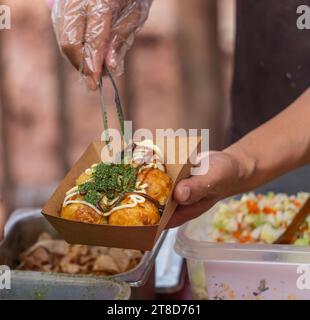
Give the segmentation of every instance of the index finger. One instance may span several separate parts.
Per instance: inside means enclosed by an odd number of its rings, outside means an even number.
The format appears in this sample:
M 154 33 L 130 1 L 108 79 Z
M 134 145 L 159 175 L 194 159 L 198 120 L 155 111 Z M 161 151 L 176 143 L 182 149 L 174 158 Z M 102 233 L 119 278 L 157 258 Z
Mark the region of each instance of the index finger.
M 54 25 L 55 30 L 57 37 L 58 42 L 61 50 L 64 54 L 70 61 L 74 67 L 78 70 L 82 64 L 83 60 L 83 48 L 85 32 L 86 20 L 86 9 L 84 1 L 78 0 L 62 0 L 55 3 L 52 14 Z
M 85 35 L 84 58 L 84 64 L 83 73 L 94 81 L 95 84 L 98 84 L 102 73 L 105 56 L 110 37 L 112 21 L 113 17 L 113 12 L 110 8 L 103 3 L 99 6 L 91 7 L 88 8 L 87 23 Z

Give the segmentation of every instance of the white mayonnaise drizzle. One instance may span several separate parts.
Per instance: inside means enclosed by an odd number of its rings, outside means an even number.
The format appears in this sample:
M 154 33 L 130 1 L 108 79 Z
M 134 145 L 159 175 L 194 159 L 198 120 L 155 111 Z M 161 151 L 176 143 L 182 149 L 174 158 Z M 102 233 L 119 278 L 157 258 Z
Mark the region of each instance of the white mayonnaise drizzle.
M 139 189 L 141 189 L 142 190 L 147 188 L 148 186 L 148 184 L 146 183 L 144 184 L 140 186 L 139 185 Z
M 162 157 L 162 153 L 158 146 L 154 144 L 152 140 L 144 140 L 140 142 L 135 142 L 135 144 L 139 147 L 145 147 L 153 150 L 158 156 Z
M 139 204 L 139 203 L 143 203 L 145 202 L 145 198 L 143 196 L 134 194 L 130 195 L 129 196 L 129 197 L 132 202 L 127 204 L 117 206 L 108 212 L 104 213 L 102 212 L 97 208 L 91 204 L 85 201 L 81 200 L 68 200 L 75 196 L 79 194 L 77 191 L 66 196 L 63 203 L 63 207 L 65 207 L 69 205 L 70 204 L 82 204 L 87 206 L 94 210 L 97 214 L 102 215 L 106 217 L 110 216 L 113 212 L 123 209 L 128 208 L 132 208 Z
M 66 206 L 67 201 L 73 197 L 79 194 L 79 192 L 73 192 L 67 195 L 66 196 L 64 200 L 63 205 Z
M 98 165 L 98 162 L 97 164 L 93 164 L 90 168 L 86 169 L 85 172 L 87 175 L 92 175 L 95 169 Z
M 146 140 L 139 142 L 135 142 L 135 143 L 138 147 L 133 153 L 133 162 L 135 162 L 145 158 L 149 151 L 148 149 L 152 149 L 155 154 L 156 157 L 153 159 L 153 163 L 148 164 L 142 168 L 140 168 L 139 172 L 144 169 L 149 168 L 157 168 L 162 171 L 165 172 L 165 168 L 162 164 L 162 153 L 158 146 L 157 146 L 150 140 Z M 147 149 L 142 149 L 144 148 L 142 147 L 147 148 Z
M 65 197 L 63 204 L 63 207 L 65 207 L 69 205 L 70 204 L 82 204 L 87 206 L 96 211 L 97 214 L 102 215 L 104 214 L 97 208 L 91 204 L 85 201 L 81 200 L 69 200 L 73 197 L 80 194 L 78 193 L 80 192 L 73 192 L 69 194 Z M 70 189 L 73 190 L 77 188 L 77 187 Z
M 140 168 L 138 173 L 140 174 L 143 170 L 150 169 L 152 168 L 157 169 L 165 173 L 166 171 L 164 166 L 160 163 L 150 163 L 152 164 L 148 164 Z
M 145 202 L 145 198 L 142 196 L 134 194 L 130 195 L 129 196 L 129 197 L 132 202 L 132 203 L 125 204 L 118 206 L 114 208 L 108 212 L 103 214 L 106 217 L 110 216 L 113 212 L 123 209 L 128 208 L 132 208 L 141 203 L 143 203 Z
M 152 164 L 148 164 L 144 166 L 141 169 L 140 167 L 139 173 L 144 170 L 146 169 L 153 168 L 158 169 L 163 172 L 165 172 L 165 167 L 160 163 L 150 163 Z
M 66 195 L 68 195 L 72 193 L 77 191 L 78 190 L 78 186 L 76 186 L 72 188 L 66 192 Z
M 85 201 L 81 200 L 69 200 L 73 197 L 79 194 L 78 190 L 78 186 L 76 186 L 67 191 L 66 196 L 63 203 L 63 208 L 71 204 L 82 204 L 89 207 L 94 210 L 97 214 L 102 215 L 106 217 L 110 216 L 114 212 L 123 209 L 128 208 L 132 208 L 136 206 L 141 203 L 143 203 L 147 200 L 141 195 L 133 194 L 129 195 L 131 203 L 121 205 L 117 206 L 108 212 L 104 213 L 97 208 L 93 205 Z M 145 140 L 141 142 L 134 142 L 139 147 L 146 147 L 152 149 L 158 157 L 157 158 L 158 161 L 162 156 L 161 150 L 150 140 Z M 144 170 L 149 168 L 153 168 L 158 169 L 163 172 L 166 172 L 165 168 L 163 164 L 159 162 L 154 162 L 144 166 L 139 169 L 139 173 Z M 141 149 L 133 153 L 133 160 L 143 159 L 147 150 L 143 151 Z M 142 193 L 146 193 L 147 184 L 140 185 L 141 181 L 138 181 L 136 185 L 136 192 Z M 86 174 L 91 176 L 98 164 L 93 164 L 91 167 L 85 170 Z M 111 204 L 115 203 L 119 199 L 117 198 L 110 203 Z M 87 180 L 90 181 L 91 179 Z

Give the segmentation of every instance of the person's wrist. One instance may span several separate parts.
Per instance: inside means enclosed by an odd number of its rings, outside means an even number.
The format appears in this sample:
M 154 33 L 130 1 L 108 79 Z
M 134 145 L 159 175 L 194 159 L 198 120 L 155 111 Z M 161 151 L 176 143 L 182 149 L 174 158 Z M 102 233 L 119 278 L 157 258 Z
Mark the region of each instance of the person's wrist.
M 251 157 L 241 146 L 236 145 L 232 145 L 223 151 L 223 152 L 231 157 L 236 164 L 237 172 L 237 180 L 236 182 L 238 186 L 238 192 L 243 192 L 243 191 L 251 188 L 251 181 L 253 181 L 254 173 L 255 175 L 256 162 L 255 158 Z

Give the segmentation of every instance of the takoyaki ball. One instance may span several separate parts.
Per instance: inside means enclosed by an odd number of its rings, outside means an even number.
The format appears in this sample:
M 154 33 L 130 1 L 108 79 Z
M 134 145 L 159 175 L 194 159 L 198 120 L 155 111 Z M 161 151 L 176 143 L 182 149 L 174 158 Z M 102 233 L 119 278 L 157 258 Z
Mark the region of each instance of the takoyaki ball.
M 138 179 L 141 184 L 147 184 L 146 191 L 147 194 L 158 201 L 162 205 L 166 204 L 173 184 L 171 178 L 164 172 L 160 170 L 155 168 L 145 169 L 138 174 Z
M 155 205 L 151 202 L 147 200 L 142 203 L 138 203 L 135 207 L 131 208 L 126 208 L 115 211 L 109 216 L 109 224 L 116 226 L 139 226 L 154 225 L 159 223 L 160 217 L 158 210 Z M 127 197 L 126 199 L 121 202 L 121 204 L 126 204 L 131 203 L 131 199 Z
M 91 174 L 89 174 L 85 172 L 81 174 L 76 181 L 76 185 L 78 186 L 83 184 L 87 182 L 87 181 L 91 179 Z
M 97 213 L 97 212 L 90 207 L 86 205 L 82 204 L 77 204 L 73 203 L 75 204 L 70 204 L 62 208 L 61 215 L 62 218 L 70 220 L 77 221 L 94 224 L 104 224 L 105 220 L 105 218 Z

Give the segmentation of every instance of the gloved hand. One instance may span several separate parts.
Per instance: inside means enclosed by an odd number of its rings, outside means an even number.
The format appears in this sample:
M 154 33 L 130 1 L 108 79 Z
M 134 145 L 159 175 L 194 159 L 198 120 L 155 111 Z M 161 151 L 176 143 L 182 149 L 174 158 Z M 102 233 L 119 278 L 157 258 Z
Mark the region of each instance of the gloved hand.
M 112 73 L 119 75 L 122 73 L 124 60 L 126 53 L 133 43 L 135 33 L 142 27 L 148 16 L 152 0 L 55 0 L 52 14 L 52 18 L 59 45 L 63 53 L 68 57 L 72 64 L 86 76 L 89 89 L 94 91 L 97 87 L 102 73 L 104 61 Z

